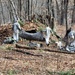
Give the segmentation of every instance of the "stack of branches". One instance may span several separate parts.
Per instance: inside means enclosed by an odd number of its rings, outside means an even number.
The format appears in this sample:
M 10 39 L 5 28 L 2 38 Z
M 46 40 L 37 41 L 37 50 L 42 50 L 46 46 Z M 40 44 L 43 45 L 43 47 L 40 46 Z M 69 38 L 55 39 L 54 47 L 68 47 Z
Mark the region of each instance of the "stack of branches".
M 12 26 L 7 24 L 8 25 L 4 25 L 0 26 L 0 44 L 3 42 L 6 37 L 12 36 Z
M 37 30 L 35 31 L 43 30 L 46 26 L 43 24 L 37 21 L 38 22 L 26 22 L 23 27 L 24 30 L 26 31 Z

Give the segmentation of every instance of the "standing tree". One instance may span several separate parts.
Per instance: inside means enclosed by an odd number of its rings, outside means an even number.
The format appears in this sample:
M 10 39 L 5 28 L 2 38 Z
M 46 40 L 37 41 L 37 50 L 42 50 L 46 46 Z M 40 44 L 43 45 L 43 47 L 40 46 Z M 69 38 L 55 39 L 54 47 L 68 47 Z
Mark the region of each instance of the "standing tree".
M 66 29 L 66 33 L 68 29 L 67 19 L 67 15 L 68 5 L 69 0 L 64 0 L 64 11 L 65 19 Z M 66 46 L 68 43 L 68 37 L 67 35 L 67 39 Z
M 21 0 L 18 0 L 18 15 L 21 20 L 21 11 L 22 9 Z
M 12 10 L 15 21 L 17 19 L 19 19 L 17 12 L 17 11 L 14 4 L 12 0 L 9 0 L 12 6 L 12 8 L 13 12 Z
M 3 6 L 1 0 L 0 0 L 1 10 L 2 15 L 3 19 L 4 24 L 5 23 L 5 19 L 4 15 Z
M 74 1 L 73 9 L 72 16 L 72 23 L 75 23 L 75 14 L 74 16 L 75 12 L 75 0 Z

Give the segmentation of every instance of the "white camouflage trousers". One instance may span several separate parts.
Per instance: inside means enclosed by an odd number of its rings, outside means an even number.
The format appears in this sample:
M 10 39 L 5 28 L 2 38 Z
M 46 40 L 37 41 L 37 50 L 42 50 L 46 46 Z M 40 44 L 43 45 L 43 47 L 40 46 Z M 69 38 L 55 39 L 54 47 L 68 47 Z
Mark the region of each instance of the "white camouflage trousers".
M 19 39 L 19 33 L 13 33 L 13 38 L 17 43 Z

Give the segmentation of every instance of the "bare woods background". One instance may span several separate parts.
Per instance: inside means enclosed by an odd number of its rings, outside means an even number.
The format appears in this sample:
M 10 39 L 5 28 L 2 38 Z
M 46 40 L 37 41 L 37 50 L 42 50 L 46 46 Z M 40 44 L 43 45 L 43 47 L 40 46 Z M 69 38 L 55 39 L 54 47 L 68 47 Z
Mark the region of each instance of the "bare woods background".
M 51 22 L 51 20 L 53 20 L 57 22 L 61 25 L 65 25 L 67 23 L 69 25 L 75 23 L 75 0 L 0 0 L 0 24 L 8 23 L 9 22 L 13 22 L 15 12 L 16 14 L 19 18 L 25 22 L 28 21 L 32 20 L 32 19 L 36 20 L 36 19 L 43 23 L 45 23 L 50 24 Z

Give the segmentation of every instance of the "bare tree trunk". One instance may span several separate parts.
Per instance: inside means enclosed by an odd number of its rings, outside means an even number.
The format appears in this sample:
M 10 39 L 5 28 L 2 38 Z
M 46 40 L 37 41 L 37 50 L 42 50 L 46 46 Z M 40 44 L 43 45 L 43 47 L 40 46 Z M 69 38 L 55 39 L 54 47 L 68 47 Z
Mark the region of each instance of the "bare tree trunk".
M 29 21 L 29 0 L 27 0 L 26 4 L 27 3 L 26 7 L 27 5 L 27 17 L 28 19 L 27 20 Z
M 67 19 L 67 15 L 68 5 L 69 0 L 64 0 L 64 6 L 65 10 L 64 8 L 65 12 L 64 10 L 65 17 L 65 21 L 66 23 L 65 22 L 66 26 L 66 33 L 68 29 Z M 67 39 L 66 46 L 68 43 L 68 37 L 67 35 Z
M 21 6 L 21 0 L 18 0 L 18 15 L 21 20 L 21 12 L 22 6 L 21 8 L 22 4 Z
M 51 0 L 47 0 L 47 3 L 48 15 L 46 15 L 46 21 L 44 22 L 48 22 L 45 24 L 49 25 L 53 30 L 54 24 L 54 10 L 53 1 Z
M 0 16 L 0 26 L 2 22 L 1 18 L 1 14 Z
M 9 1 L 9 0 L 8 1 L 3 3 L 3 7 L 5 14 L 4 12 L 5 19 L 5 23 L 9 23 L 13 22 L 12 18 L 13 20 L 12 16 L 13 17 L 11 6 L 11 5 Z M 12 14 L 12 15 L 11 16 L 11 14 Z
M 42 24 L 43 23 L 47 22 L 49 26 L 50 24 L 51 26 L 52 19 L 50 18 L 54 18 L 58 23 L 62 25 L 65 24 L 66 24 L 66 16 L 65 18 L 66 14 L 64 13 L 66 13 L 65 9 L 66 11 L 66 3 L 67 5 L 66 0 L 16 0 L 15 2 L 15 0 L 0 0 L 0 7 L 1 5 L 0 10 L 1 10 L 0 13 L 1 19 L 2 21 L 0 22 L 4 22 L 4 23 L 9 20 L 8 18 L 10 17 L 10 20 L 13 21 L 13 17 L 16 16 L 18 19 L 18 17 L 24 21 L 28 20 L 32 20 L 33 15 L 35 15 L 35 18 L 38 19 L 40 14 L 42 16 L 43 17 L 38 20 L 42 20 Z M 73 20 L 70 22 L 75 23 L 75 14 L 74 16 L 75 12 L 75 0 L 69 0 L 69 2 L 70 2 L 68 6 L 70 7 L 70 6 L 74 8 L 70 10 L 72 11 L 70 11 L 67 7 L 68 13 L 67 11 L 67 16 L 68 20 L 67 18 L 68 21 L 69 17 Z M 5 8 L 5 1 L 7 4 L 7 1 L 8 1 L 8 4 Z M 7 13 L 8 11 L 9 13 L 10 14 Z M 5 12 L 6 10 L 6 14 Z M 46 17 L 47 15 L 47 19 Z
M 64 17 L 65 21 L 64 19 L 66 26 L 66 31 L 68 29 L 67 20 L 67 16 L 68 4 L 69 0 L 64 0 Z
M 13 16 L 11 4 L 9 0 L 8 1 L 8 6 L 9 16 L 10 22 L 13 22 Z
M 9 0 L 12 6 L 13 13 L 14 17 L 14 19 L 19 19 L 17 12 L 17 11 L 14 4 L 12 0 Z
M 74 16 L 75 12 L 75 0 L 74 1 L 74 3 L 72 15 L 72 22 L 70 23 L 75 23 L 75 14 Z
M 1 10 L 2 8 L 1 12 L 3 17 L 3 21 L 5 24 L 5 19 L 4 15 L 3 8 L 1 0 L 0 0 Z
M 51 25 L 51 17 L 50 6 L 50 0 L 48 0 L 47 3 L 47 5 L 48 13 L 46 17 L 48 21 L 48 25 Z
M 54 29 L 54 21 L 55 17 L 54 8 L 54 2 L 51 0 L 52 4 L 51 6 L 52 8 L 51 9 L 52 13 L 51 22 L 51 26 L 52 24 L 51 28 Z
M 63 10 L 64 5 L 64 2 L 65 1 L 61 0 L 61 12 L 60 16 L 61 14 L 60 21 L 60 25 L 63 25 L 64 23 L 64 8 Z M 67 12 L 66 11 L 66 13 L 67 13 Z
M 57 6 L 58 8 L 57 4 L 58 6 L 57 0 L 54 0 L 54 12 L 55 20 L 58 21 L 58 17 L 57 10 L 58 12 Z
M 34 14 L 32 13 L 33 9 L 32 11 L 33 4 L 33 0 L 29 0 L 29 20 L 31 21 Z
M 23 19 L 24 17 L 24 22 L 26 22 L 26 0 L 23 0 L 24 5 L 23 3 L 24 8 L 23 6 L 24 10 L 24 14 Z
M 26 0 L 26 20 L 30 21 L 29 20 L 29 0 Z

